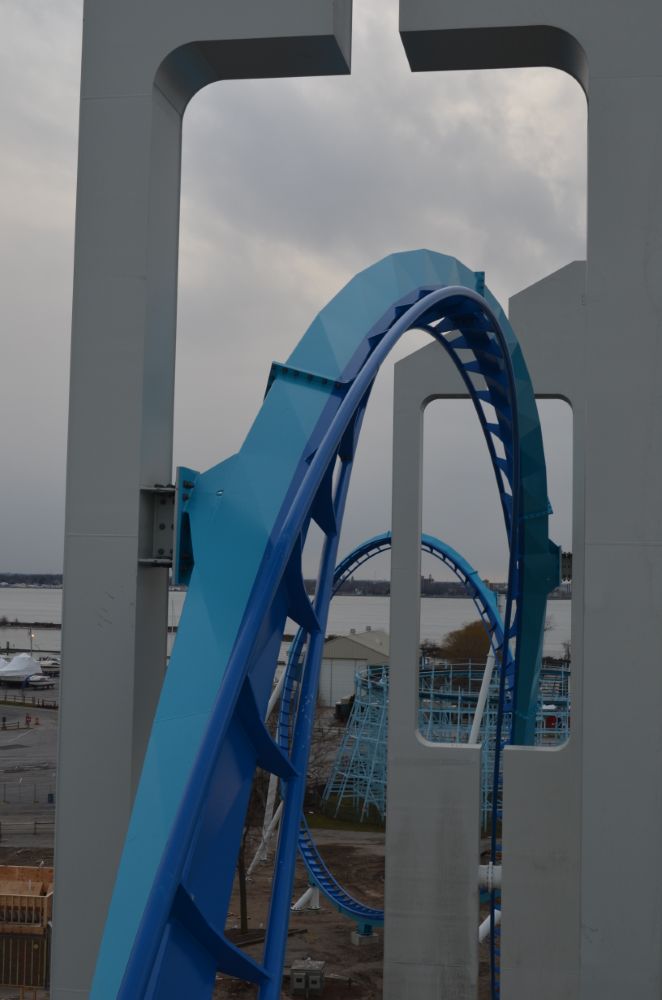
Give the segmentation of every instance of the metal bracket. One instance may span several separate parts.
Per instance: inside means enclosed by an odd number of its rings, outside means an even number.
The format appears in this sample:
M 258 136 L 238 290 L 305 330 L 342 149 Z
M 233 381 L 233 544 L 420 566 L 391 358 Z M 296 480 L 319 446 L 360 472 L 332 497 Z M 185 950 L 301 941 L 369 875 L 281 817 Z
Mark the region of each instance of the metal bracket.
M 139 565 L 153 568 L 168 567 L 172 566 L 173 558 L 175 511 L 175 486 L 171 484 L 165 485 L 157 484 L 151 487 L 141 488 L 140 549 Z
M 271 367 L 265 397 L 276 379 L 283 379 L 309 385 L 313 385 L 330 393 L 341 391 L 343 393 L 347 391 L 352 381 L 338 379 L 311 372 L 288 365 L 284 365 L 274 361 Z
M 187 586 L 189 582 L 194 563 L 192 540 L 188 508 L 199 472 L 186 467 L 178 467 L 176 478 L 175 503 L 174 517 L 175 523 L 175 535 L 172 580 L 172 584 L 176 586 Z

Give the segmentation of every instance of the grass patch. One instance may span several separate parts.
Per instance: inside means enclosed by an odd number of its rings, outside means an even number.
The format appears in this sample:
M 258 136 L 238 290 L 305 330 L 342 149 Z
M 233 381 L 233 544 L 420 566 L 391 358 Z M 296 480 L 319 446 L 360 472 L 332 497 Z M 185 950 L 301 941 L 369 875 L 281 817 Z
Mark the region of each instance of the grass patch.
M 343 830 L 357 832 L 384 832 L 385 828 L 385 824 L 365 821 L 361 823 L 356 819 L 344 819 L 346 818 L 328 816 L 322 813 L 315 813 L 311 815 L 306 815 L 306 821 L 311 829 Z

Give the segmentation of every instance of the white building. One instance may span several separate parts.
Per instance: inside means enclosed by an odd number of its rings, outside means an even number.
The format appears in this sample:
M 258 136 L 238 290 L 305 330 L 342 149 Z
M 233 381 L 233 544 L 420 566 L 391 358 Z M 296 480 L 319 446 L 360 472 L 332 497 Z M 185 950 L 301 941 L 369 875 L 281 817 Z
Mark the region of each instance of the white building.
M 324 647 L 319 686 L 319 701 L 321 705 L 333 707 L 339 699 L 351 696 L 354 692 L 354 680 L 356 671 L 373 665 L 384 665 L 389 663 L 389 634 L 382 630 L 374 630 L 369 628 L 364 632 L 358 633 L 354 630 L 348 635 L 337 636 L 328 640 Z

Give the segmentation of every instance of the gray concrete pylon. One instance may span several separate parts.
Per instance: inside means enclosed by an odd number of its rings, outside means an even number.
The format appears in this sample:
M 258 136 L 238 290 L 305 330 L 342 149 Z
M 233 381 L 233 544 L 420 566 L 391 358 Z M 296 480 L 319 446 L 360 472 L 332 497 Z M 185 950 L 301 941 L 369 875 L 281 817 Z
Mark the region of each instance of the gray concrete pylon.
M 480 822 L 480 746 L 433 744 L 418 732 L 422 494 L 423 416 L 425 405 L 434 397 L 464 395 L 464 385 L 441 346 L 433 343 L 395 365 L 394 412 L 388 747 L 388 797 L 386 842 L 384 950 L 384 1000 L 455 998 L 475 998 L 478 980 L 478 877 Z
M 413 533 L 420 527 L 420 483 L 424 408 L 435 398 L 468 398 L 462 381 L 447 355 L 433 343 L 401 360 L 395 367 L 394 409 L 393 520 L 394 555 L 391 573 L 391 686 L 397 685 L 389 706 L 389 752 L 385 916 L 384 998 L 395 1000 L 406 994 L 424 1000 L 476 998 L 478 967 L 478 815 L 480 764 L 471 746 L 429 745 L 414 733 L 412 696 L 418 632 L 420 562 Z M 504 776 L 502 994 L 505 1000 L 547 1000 L 576 997 L 579 968 L 579 773 L 581 757 L 581 660 L 573 658 L 572 697 L 572 740 L 560 749 L 506 750 Z M 581 410 L 584 390 L 583 369 L 572 360 L 581 354 L 585 328 L 585 263 L 576 261 L 511 299 L 510 312 L 538 398 L 562 398 Z M 573 422 L 573 539 L 579 544 L 583 535 L 583 423 Z M 572 641 L 581 649 L 583 608 L 573 606 Z M 575 582 L 582 579 L 582 546 L 576 543 Z
M 63 630 L 63 671 L 56 828 L 56 879 L 51 996 L 56 1000 L 78 1000 L 87 995 L 111 890 L 164 670 L 166 652 L 167 570 L 138 566 L 150 534 L 147 502 L 140 490 L 171 479 L 182 114 L 189 99 L 205 85 L 224 79 L 348 73 L 351 37 L 351 0 L 115 0 L 85 0 L 81 97 L 68 453 Z
M 579 995 L 582 1000 L 645 1000 L 662 995 L 662 871 L 657 861 L 662 835 L 662 797 L 658 793 L 662 761 L 659 721 L 662 704 L 662 673 L 654 660 L 662 640 L 662 465 L 658 455 L 662 434 L 662 350 L 662 145 L 658 136 L 662 97 L 659 44 L 662 33 L 662 5 L 656 0 L 498 0 L 400 0 L 400 28 L 412 69 L 423 70 L 549 65 L 574 74 L 588 95 L 588 220 L 585 353 L 574 362 L 583 368 L 583 402 L 573 415 L 584 427 L 585 528 L 582 542 L 584 573 L 573 599 L 584 604 L 584 633 L 572 657 L 583 662 L 580 853 L 580 948 Z M 621 738 L 614 736 L 613 723 L 618 719 Z M 535 900 L 532 913 L 545 903 Z
M 581 770 L 584 731 L 582 650 L 585 608 L 581 599 L 584 575 L 585 498 L 584 494 L 585 426 L 580 416 L 584 411 L 587 379 L 584 366 L 586 329 L 585 262 L 574 262 L 510 299 L 509 316 L 521 344 L 538 398 L 552 396 L 567 400 L 575 412 L 572 431 L 573 480 L 572 498 L 573 548 L 572 661 L 570 691 L 571 703 L 571 739 L 559 748 L 507 748 L 504 755 L 503 866 L 501 962 L 501 979 L 503 1000 L 551 1000 L 561 997 L 570 1000 L 579 998 L 581 930 L 580 926 Z

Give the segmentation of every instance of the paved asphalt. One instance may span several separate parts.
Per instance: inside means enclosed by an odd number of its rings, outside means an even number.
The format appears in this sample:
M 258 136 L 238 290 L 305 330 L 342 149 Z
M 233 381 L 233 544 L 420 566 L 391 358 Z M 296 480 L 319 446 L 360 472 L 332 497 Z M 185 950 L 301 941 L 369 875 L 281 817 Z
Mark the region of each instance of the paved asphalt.
M 52 846 L 54 813 L 58 710 L 0 704 L 0 842 L 2 846 L 38 848 Z M 27 692 L 28 700 L 32 697 L 57 700 L 59 693 L 57 689 L 40 692 Z M 11 696 L 22 693 L 12 689 L 0 691 L 0 699 L 5 693 Z M 25 716 L 31 716 L 28 725 Z

